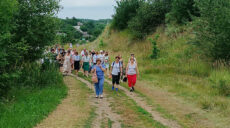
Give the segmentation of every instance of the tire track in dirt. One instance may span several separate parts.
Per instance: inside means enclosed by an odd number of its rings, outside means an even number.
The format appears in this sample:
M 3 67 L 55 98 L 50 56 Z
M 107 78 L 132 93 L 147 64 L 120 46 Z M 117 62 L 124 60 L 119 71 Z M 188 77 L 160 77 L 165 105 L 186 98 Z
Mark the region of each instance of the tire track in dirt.
M 119 120 L 120 119 L 122 118 L 117 114 L 113 112 L 112 111 L 112 107 L 111 109 L 109 100 L 112 100 L 105 97 L 108 95 L 104 94 L 103 93 L 104 97 L 103 99 L 99 99 L 92 101 L 93 105 L 97 108 L 95 114 L 96 112 L 97 116 L 93 122 L 92 124 L 93 128 L 100 128 L 101 126 L 101 122 L 102 124 L 103 119 L 108 118 L 113 122 L 112 127 L 113 128 L 121 128 L 121 124 Z M 70 75 L 72 76 L 78 80 L 86 84 L 88 87 L 89 88 L 95 91 L 93 86 L 92 83 L 91 83 L 84 79 L 83 78 L 77 77 L 74 75 Z
M 168 127 L 173 128 L 181 128 L 181 127 L 176 121 L 170 120 L 163 118 L 159 112 L 155 111 L 153 111 L 153 108 L 146 103 L 143 98 L 140 97 L 135 93 L 134 92 L 130 93 L 128 89 L 127 89 L 122 86 L 118 87 L 123 91 L 124 91 L 126 95 L 136 102 L 138 106 L 142 107 L 144 109 L 152 115 L 153 119 L 159 122 Z M 106 79 L 105 78 L 105 82 L 110 83 L 108 84 L 112 85 L 112 82 Z

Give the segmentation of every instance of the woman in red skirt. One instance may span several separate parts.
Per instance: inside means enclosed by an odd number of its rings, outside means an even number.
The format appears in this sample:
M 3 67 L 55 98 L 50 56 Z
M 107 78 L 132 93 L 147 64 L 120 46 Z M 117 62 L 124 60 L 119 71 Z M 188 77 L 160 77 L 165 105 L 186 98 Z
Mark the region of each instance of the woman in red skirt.
M 139 75 L 137 63 L 136 64 L 133 57 L 130 58 L 130 63 L 128 63 L 126 70 L 126 75 L 128 79 L 128 84 L 130 88 L 130 92 L 133 92 L 134 91 L 134 87 L 136 83 L 137 77 L 137 75 Z

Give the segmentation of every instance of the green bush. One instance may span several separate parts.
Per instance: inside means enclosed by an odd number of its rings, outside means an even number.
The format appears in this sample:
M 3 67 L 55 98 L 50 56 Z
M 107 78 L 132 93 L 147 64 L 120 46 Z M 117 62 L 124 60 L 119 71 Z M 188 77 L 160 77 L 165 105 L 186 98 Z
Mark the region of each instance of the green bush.
M 22 63 L 27 62 L 34 62 L 42 56 L 45 47 L 53 44 L 56 36 L 57 28 L 57 21 L 54 17 L 59 9 L 59 1 L 55 0 L 44 0 L 36 1 L 14 0 L 1 0 L 0 3 L 0 49 L 1 47 L 0 54 L 0 96 L 6 94 L 9 89 L 18 77 L 20 77 L 20 70 Z
M 196 43 L 206 55 L 212 57 L 214 61 L 215 60 L 226 60 L 226 61 L 230 60 L 230 21 L 229 23 L 230 15 L 230 1 L 228 0 L 201 0 L 197 2 L 197 4 L 199 8 L 201 16 L 197 18 L 195 24 L 196 24 L 195 31 L 196 35 L 197 43 Z
M 197 7 L 196 8 L 194 0 L 173 0 L 172 4 L 172 8 L 171 11 L 167 14 L 166 18 L 167 22 L 181 24 L 185 23 L 189 21 L 192 21 L 192 16 L 199 16 L 199 11 Z
M 165 1 L 159 0 L 148 0 L 148 1 L 144 3 L 138 8 L 137 13 L 133 19 L 128 22 L 128 27 L 135 38 L 137 38 L 141 39 L 145 37 L 152 32 L 154 32 L 158 25 L 164 24 L 165 20 L 165 14 L 168 13 L 171 7 L 171 0 L 163 0 Z
M 53 63 L 45 63 L 42 65 L 41 65 L 37 63 L 27 63 L 22 65 L 20 80 L 19 78 L 17 82 L 19 86 L 30 86 L 34 87 L 38 86 L 42 87 L 46 86 L 53 85 L 57 84 L 62 81 L 62 78 L 58 68 L 57 64 Z
M 157 46 L 157 41 L 159 37 L 159 35 L 157 35 L 156 34 L 155 39 L 150 39 L 152 38 L 149 39 L 152 44 L 153 50 L 152 48 L 152 53 L 151 58 L 153 59 L 157 59 L 158 58 L 159 50 Z
M 101 38 L 99 45 L 100 49 L 101 48 L 105 45 L 102 39 Z
M 113 19 L 111 27 L 115 29 L 122 30 L 126 28 L 127 28 L 128 24 L 128 23 L 132 18 L 136 16 L 137 10 L 143 2 L 143 0 L 123 0 L 121 1 L 117 1 L 117 6 L 115 7 L 116 13 L 115 11 L 115 15 L 113 15 Z
M 225 96 L 229 96 L 230 94 L 230 72 L 226 70 L 222 70 L 224 69 L 221 70 L 213 71 L 210 76 L 209 79 L 212 84 L 212 87 L 218 90 L 219 94 Z

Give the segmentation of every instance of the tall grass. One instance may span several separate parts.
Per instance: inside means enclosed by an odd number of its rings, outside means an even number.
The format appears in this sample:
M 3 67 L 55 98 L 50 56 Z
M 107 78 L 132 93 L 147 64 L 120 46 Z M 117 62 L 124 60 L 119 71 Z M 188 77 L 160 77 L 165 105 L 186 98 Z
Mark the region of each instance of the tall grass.
M 11 81 L 11 88 L 6 99 L 0 101 L 0 128 L 31 128 L 33 127 L 48 115 L 51 111 L 55 109 L 57 105 L 61 102 L 61 99 L 65 97 L 67 93 L 67 89 L 64 85 L 63 79 L 56 66 L 52 64 L 42 65 L 35 63 L 25 63 L 19 72 L 19 79 L 15 79 Z
M 194 104 L 201 109 L 210 111 L 214 114 L 221 114 L 225 115 L 224 118 L 227 118 L 227 115 L 230 114 L 230 109 L 224 109 L 226 108 L 230 108 L 229 99 L 229 77 L 230 72 L 227 67 L 228 63 L 217 62 L 213 64 L 207 57 L 203 56 L 201 51 L 191 42 L 194 37 L 192 26 L 192 24 L 188 24 L 184 26 L 168 26 L 166 27 L 162 26 L 158 28 L 156 32 L 151 35 L 147 38 L 154 38 L 156 34 L 159 35 L 159 39 L 157 41 L 158 47 L 160 50 L 159 54 L 159 58 L 155 60 L 151 60 L 149 56 L 151 55 L 152 48 L 152 44 L 147 40 L 131 40 L 130 37 L 129 32 L 126 30 L 119 32 L 111 30 L 107 27 L 100 37 L 106 44 L 106 46 L 102 48 L 110 53 L 110 57 L 113 61 L 114 56 L 121 54 L 126 64 L 129 57 L 130 57 L 130 53 L 135 53 L 135 57 L 137 58 L 140 72 L 140 76 L 139 80 L 143 82 L 152 83 L 152 84 L 145 85 L 149 87 L 152 86 L 158 86 L 176 94 L 192 104 Z M 87 47 L 85 48 L 98 50 L 102 49 L 98 47 L 100 40 L 98 39 L 93 42 L 79 48 Z M 153 99 L 156 97 L 148 97 Z M 225 122 L 220 119 L 220 122 Z M 109 34 L 107 34 L 109 30 Z

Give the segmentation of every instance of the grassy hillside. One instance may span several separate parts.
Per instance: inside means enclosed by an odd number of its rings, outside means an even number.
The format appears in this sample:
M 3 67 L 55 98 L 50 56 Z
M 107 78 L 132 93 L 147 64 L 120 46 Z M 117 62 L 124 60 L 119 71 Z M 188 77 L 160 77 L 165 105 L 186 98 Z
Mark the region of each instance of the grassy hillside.
M 110 52 L 113 61 L 115 55 L 121 54 L 126 63 L 131 53 L 135 53 L 136 58 L 137 58 L 140 71 L 140 77 L 137 84 L 137 91 L 150 99 L 150 103 L 154 102 L 160 105 L 164 110 L 173 115 L 183 124 L 188 127 L 206 127 L 209 122 L 210 126 L 221 127 L 226 127 L 230 125 L 229 119 L 230 109 L 230 100 L 229 95 L 230 85 L 229 87 L 230 79 L 230 72 L 221 62 L 211 63 L 207 57 L 203 56 L 199 49 L 193 45 L 192 40 L 194 36 L 192 33 L 192 28 L 190 24 L 186 26 L 179 26 L 175 27 L 171 26 L 164 26 L 158 27 L 157 31 L 145 40 L 131 40 L 131 37 L 128 31 L 117 32 L 112 30 L 107 27 L 101 36 L 93 42 L 82 46 L 79 49 L 85 48 L 98 50 L 103 49 Z M 163 104 L 162 99 L 158 98 L 152 94 L 156 90 L 156 92 L 166 92 L 175 96 L 177 100 L 181 101 L 184 105 L 167 104 Z M 159 58 L 155 60 L 149 59 L 152 51 L 152 45 L 148 39 L 153 38 L 157 35 L 159 35 L 157 42 L 158 47 L 160 50 Z M 101 46 L 100 44 L 103 39 L 104 46 Z M 206 119 L 210 121 L 204 122 L 201 121 Z M 173 100 L 170 102 L 178 102 Z M 183 107 L 187 107 L 185 111 Z

